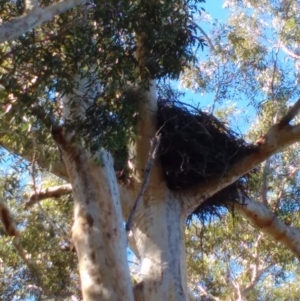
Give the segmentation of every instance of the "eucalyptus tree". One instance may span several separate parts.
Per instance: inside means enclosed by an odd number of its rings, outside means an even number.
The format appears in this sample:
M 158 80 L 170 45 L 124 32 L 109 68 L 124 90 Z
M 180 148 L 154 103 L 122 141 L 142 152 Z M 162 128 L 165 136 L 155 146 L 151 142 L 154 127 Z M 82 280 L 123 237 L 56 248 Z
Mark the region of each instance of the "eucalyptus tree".
M 284 104 L 278 106 L 277 117 L 252 145 L 237 137 L 213 116 L 199 111 L 192 112 L 174 104 L 177 94 L 166 86 L 167 79 L 177 79 L 185 67 L 196 64 L 195 51 L 205 44 L 198 31 L 204 35 L 216 60 L 210 62 L 212 72 L 207 74 L 215 74 L 215 66 L 230 67 L 242 76 L 249 75 L 252 81 L 238 80 L 236 88 L 246 87 L 245 92 L 251 99 L 257 90 L 257 73 L 261 75 L 259 83 L 266 83 L 267 94 L 277 105 L 281 99 L 294 101 L 298 90 L 288 86 L 284 94 L 275 94 L 275 84 L 280 83 L 280 74 L 277 62 L 271 77 L 262 71 L 271 71 L 260 62 L 263 47 L 246 39 L 255 37 L 245 13 L 237 15 L 245 25 L 245 31 L 235 25 L 222 28 L 229 38 L 225 45 L 220 34 L 214 42 L 195 22 L 194 17 L 200 11 L 201 0 L 152 2 L 144 1 L 102 2 L 95 0 L 55 16 L 41 17 L 50 8 L 56 5 L 54 1 L 31 1 L 32 7 L 25 7 L 28 2 L 7 0 L 0 3 L 2 23 L 0 73 L 2 117 L 1 134 L 1 146 L 32 163 L 33 171 L 38 166 L 68 182 L 64 187 L 40 189 L 35 178 L 30 204 L 59 193 L 65 193 L 71 187 L 74 205 L 74 220 L 72 228 L 72 240 L 78 259 L 83 300 L 188 300 L 184 237 L 185 219 L 194 212 L 201 212 L 201 205 L 208 202 L 217 193 L 228 196 L 230 190 L 236 201 L 238 188 L 242 189 L 248 177 L 242 177 L 260 163 L 299 140 L 300 125 L 293 122 L 299 110 L 299 100 L 288 109 Z M 16 249 L 33 274 L 39 269 L 27 259 L 31 256 L 22 252 L 22 227 L 16 228 L 6 202 L 0 201 L 1 220 Z M 127 242 L 141 262 L 140 282 L 132 286 L 126 255 Z M 17 31 L 10 36 L 7 29 L 31 14 L 41 18 L 24 27 L 24 31 Z M 213 77 L 207 76 L 203 85 L 218 87 L 225 96 L 232 74 L 226 79 L 213 83 Z M 250 218 L 249 208 L 257 209 L 249 203 L 236 204 Z M 43 282 L 36 283 L 44 294 L 51 295 L 51 289 Z M 280 18 L 285 22 L 289 17 L 283 13 Z M 234 14 L 242 4 L 237 1 Z M 222 100 L 219 93 L 216 99 Z

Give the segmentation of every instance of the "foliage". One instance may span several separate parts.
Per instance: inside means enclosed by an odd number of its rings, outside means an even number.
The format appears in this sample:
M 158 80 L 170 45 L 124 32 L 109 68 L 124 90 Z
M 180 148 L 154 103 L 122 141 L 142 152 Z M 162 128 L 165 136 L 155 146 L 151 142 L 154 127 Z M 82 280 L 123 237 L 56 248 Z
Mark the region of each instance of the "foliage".
M 214 164 L 214 173 L 222 173 L 239 155 L 240 148 L 246 152 L 248 145 L 245 140 L 254 141 L 285 113 L 290 102 L 299 97 L 299 4 L 295 1 L 281 1 L 227 0 L 224 5 L 230 9 L 227 22 L 211 22 L 207 42 L 206 55 L 196 60 L 196 50 L 205 44 L 198 36 L 203 30 L 195 20 L 202 1 L 166 1 L 154 3 L 146 1 L 114 1 L 105 3 L 95 0 L 82 7 L 78 7 L 29 32 L 12 42 L 0 44 L 0 65 L 1 143 L 10 150 L 22 155 L 35 164 L 36 153 L 41 154 L 46 161 L 56 161 L 58 152 L 50 137 L 49 129 L 52 122 L 60 124 L 62 120 L 61 97 L 72 92 L 75 87 L 74 74 L 88 78 L 87 87 L 91 87 L 97 80 L 99 85 L 85 119 L 69 125 L 69 130 L 78 133 L 73 139 L 83 139 L 85 146 L 96 152 L 101 146 L 109 149 L 114 154 L 116 169 L 124 176 L 127 151 L 125 145 L 133 137 L 138 100 L 128 93 L 147 78 L 160 79 L 159 96 L 169 102 L 160 103 L 159 125 L 173 125 L 162 142 L 161 155 L 165 164 L 170 157 L 167 149 L 188 139 L 184 151 L 173 156 L 181 165 L 164 167 L 167 178 L 172 172 L 176 177 L 169 179 L 169 187 L 176 189 L 191 186 L 199 180 L 205 182 Z M 187 233 L 189 280 L 201 300 L 212 300 L 214 296 L 224 300 L 236 300 L 240 292 L 247 293 L 247 300 L 289 300 L 298 296 L 297 283 L 299 279 L 298 262 L 290 252 L 272 242 L 237 214 L 229 215 L 224 207 L 218 211 L 218 218 L 200 209 L 204 213 L 202 226 L 192 218 Z M 69 242 L 72 205 L 70 196 L 52 200 L 45 200 L 26 212 L 23 207 L 24 191 L 34 191 L 40 183 L 44 186 L 58 184 L 55 180 L 26 167 L 31 164 L 18 161 L 16 171 L 1 175 L 0 190 L 13 212 L 22 236 L 21 244 L 37 268 L 31 271 L 14 249 L 12 241 L 0 227 L 0 269 L 2 276 L 0 283 L 1 299 L 8 300 L 41 299 L 45 292 L 42 287 L 47 287 L 52 294 L 80 296 L 75 257 Z M 248 178 L 243 178 L 241 186 L 247 181 L 247 195 L 263 203 L 287 224 L 299 227 L 299 149 L 296 145 L 270 159 Z M 163 84 L 167 78 L 177 79 L 185 66 L 186 68 L 180 79 L 183 85 L 199 93 L 213 95 L 208 114 L 204 112 L 206 103 L 201 103 L 201 109 L 191 114 L 191 108 L 173 105 L 178 95 L 175 90 L 166 88 Z M 209 114 L 217 112 L 224 120 L 229 113 L 217 109 L 228 101 L 237 103 L 238 108 L 250 106 L 251 130 L 243 139 Z M 3 22 L 19 15 L 24 11 L 23 1 L 8 1 L 0 1 L 0 12 Z M 209 201 L 210 205 L 217 206 L 229 200 L 228 195 L 235 195 L 237 186 L 230 186 L 214 197 L 216 202 Z M 137 43 L 143 44 L 144 61 L 136 61 Z M 186 155 L 194 152 L 196 147 L 206 156 L 196 159 Z M 28 172 L 38 183 L 28 188 Z M 203 24 L 208 14 L 202 13 L 200 20 Z M 260 277 L 255 278 L 254 270 L 261 271 Z M 45 6 L 55 1 L 40 1 Z M 200 162 L 196 172 L 192 169 Z M 205 134 L 200 130 L 206 125 Z M 256 112 L 258 121 L 254 122 Z M 185 167 L 181 172 L 182 162 Z
M 22 239 L 21 244 L 27 255 L 29 262 L 33 262 L 31 267 L 20 257 L 20 255 L 14 247 L 12 238 L 7 236 L 1 227 L 0 259 L 1 257 L 0 271 L 3 276 L 0 282 L 1 299 L 6 300 L 24 300 L 28 298 L 31 300 L 40 300 L 45 293 L 42 288 L 46 288 L 51 292 L 50 299 L 54 298 L 55 295 L 66 296 L 79 296 L 79 276 L 77 272 L 77 260 L 74 252 L 71 252 L 71 247 L 69 238 L 70 226 L 72 223 L 72 201 L 70 196 L 54 200 L 46 200 L 40 205 L 30 210 L 24 210 L 24 190 L 31 190 L 18 175 L 15 171 L 7 175 L 2 175 L 1 180 L 1 193 L 12 210 L 16 222 Z M 48 185 L 59 184 L 50 177 L 44 179 L 44 185 Z M 27 171 L 23 169 L 22 174 Z M 16 162 L 18 166 L 21 163 Z
M 132 132 L 133 108 L 123 101 L 122 95 L 129 87 L 146 78 L 178 77 L 184 66 L 195 61 L 194 47 L 203 46 L 203 40 L 198 38 L 196 26 L 192 14 L 199 11 L 199 5 L 203 0 L 188 1 L 184 2 L 175 0 L 155 3 L 142 1 L 130 2 L 132 1 L 114 1 L 106 5 L 98 1 L 91 1 L 86 6 L 78 7 L 27 33 L 10 43 L 3 43 L 0 47 L 0 84 L 3 89 L 1 95 L 1 104 L 7 108 L 3 117 L 10 127 L 15 129 L 14 135 L 20 135 L 30 128 L 39 130 L 35 138 L 41 143 L 45 142 L 51 121 L 57 123 L 61 121 L 61 104 L 59 99 L 63 95 L 72 93 L 75 83 L 74 74 L 80 73 L 80 77 L 88 78 L 87 86 L 89 87 L 97 81 L 100 86 L 91 103 L 89 114 L 85 120 L 78 120 L 73 124 L 68 124 L 71 130 L 77 129 L 78 136 L 84 137 L 86 145 L 94 152 L 100 145 L 114 151 L 119 149 L 119 144 L 115 142 L 127 140 Z M 23 12 L 23 1 L 5 1 L 0 5 L 0 13 L 4 21 Z M 135 56 L 137 37 L 141 40 L 147 61 L 138 63 Z M 25 118 L 27 125 L 19 128 Z M 49 5 L 53 1 L 44 1 L 43 5 Z M 6 140 L 12 139 L 8 133 Z M 27 143 L 23 141 L 18 147 Z

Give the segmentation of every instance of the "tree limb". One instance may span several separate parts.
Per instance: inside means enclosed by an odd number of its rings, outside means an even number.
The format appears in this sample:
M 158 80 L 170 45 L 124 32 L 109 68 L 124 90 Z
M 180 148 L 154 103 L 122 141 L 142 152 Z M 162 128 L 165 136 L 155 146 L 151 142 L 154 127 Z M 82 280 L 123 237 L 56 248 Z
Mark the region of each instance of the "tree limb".
M 260 163 L 285 148 L 300 140 L 300 124 L 294 125 L 295 126 L 287 125 L 283 126 L 281 122 L 272 126 L 268 132 L 263 136 L 259 138 L 255 145 L 255 148 L 248 154 L 239 160 L 224 173 L 222 177 L 218 176 L 213 178 L 205 183 L 197 186 L 196 187 L 175 193 L 177 197 L 182 200 L 182 205 L 187 217 L 191 213 L 202 203 L 208 198 L 229 185 L 233 183 L 242 176 L 251 170 Z
M 212 51 L 215 51 L 215 48 L 212 41 L 203 29 L 199 26 L 197 27 L 202 34 L 205 38 Z
M 32 7 L 36 2 L 26 0 L 26 4 L 30 3 L 28 12 L 26 7 L 25 13 L 22 16 L 15 18 L 10 21 L 6 22 L 0 26 L 0 43 L 13 40 L 23 34 L 40 25 L 45 22 L 51 20 L 55 16 L 65 12 L 69 10 L 78 5 L 84 4 L 88 0 L 66 0 L 58 2 L 49 6 L 45 8 L 36 7 Z
M 289 249 L 295 254 L 298 259 L 300 259 L 300 229 L 288 226 L 283 222 L 273 213 L 266 207 L 262 204 L 255 201 L 251 199 L 246 199 L 244 205 L 234 204 L 234 209 L 238 212 L 248 220 L 250 221 L 264 233 L 271 237 L 273 240 L 282 244 Z
M 42 200 L 49 198 L 57 198 L 62 196 L 63 195 L 69 194 L 72 192 L 72 188 L 71 184 L 63 184 L 65 185 L 61 185 L 48 188 L 39 190 L 36 193 L 34 192 L 25 203 L 25 208 L 27 209 Z
M 206 291 L 203 287 L 199 285 L 198 288 L 201 293 L 202 296 L 206 296 L 215 301 L 221 301 L 221 299 L 218 299 L 220 298 L 214 296 Z
M 250 284 L 243 289 L 242 288 L 241 295 L 244 296 L 242 297 L 246 299 L 250 293 L 254 288 L 255 286 L 258 282 L 263 274 L 264 273 L 272 266 L 270 265 L 268 265 L 268 266 L 262 269 L 259 269 L 256 274 L 255 278 L 251 280 Z
M 283 51 L 287 54 L 294 59 L 298 59 L 296 60 L 300 59 L 300 55 L 299 55 L 295 53 L 289 49 L 284 45 L 281 43 L 280 46 Z
M 280 123 L 281 125 L 285 125 L 289 124 L 290 121 L 295 118 L 295 116 L 299 113 L 300 109 L 300 97 L 295 103 L 289 110 L 287 114 L 285 116 L 281 118 Z
M 0 200 L 0 221 L 2 222 L 5 232 L 10 236 L 18 236 L 19 234 L 15 223 L 10 210 L 4 200 Z

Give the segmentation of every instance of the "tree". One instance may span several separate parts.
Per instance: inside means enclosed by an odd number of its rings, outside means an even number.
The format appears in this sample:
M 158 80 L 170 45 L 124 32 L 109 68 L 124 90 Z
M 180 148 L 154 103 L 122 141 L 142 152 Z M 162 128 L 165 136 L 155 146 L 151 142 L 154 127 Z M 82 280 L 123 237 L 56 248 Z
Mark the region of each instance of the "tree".
M 186 231 L 187 263 L 190 285 L 201 300 L 216 300 L 221 301 L 230 300 L 286 300 L 297 299 L 298 293 L 297 285 L 299 274 L 297 266 L 299 255 L 296 241 L 299 234 L 299 223 L 298 212 L 299 200 L 297 196 L 299 187 L 297 169 L 292 169 L 291 164 L 298 161 L 298 147 L 294 146 L 280 154 L 268 159 L 266 163 L 257 168 L 248 181 L 247 197 L 246 206 L 237 204 L 230 206 L 216 209 L 213 215 L 206 216 L 201 225 L 197 219 L 191 220 Z M 248 135 L 255 135 L 265 124 L 268 114 L 261 114 L 265 115 Z M 222 119 L 228 115 L 222 109 Z M 282 244 L 274 244 L 275 240 Z M 228 210 L 234 213 L 228 215 Z
M 83 300 L 188 300 L 184 237 L 185 221 L 190 214 L 202 212 L 201 205 L 212 205 L 227 196 L 232 196 L 231 202 L 246 216 L 261 226 L 258 213 L 260 204 L 244 205 L 250 200 L 238 197 L 243 190 L 249 172 L 259 164 L 299 140 L 300 124 L 294 122 L 299 110 L 300 101 L 294 101 L 288 110 L 286 102 L 298 95 L 297 88 L 287 86 L 283 94 L 279 87 L 281 73 L 276 60 L 271 73 L 269 66 L 259 65 L 265 49 L 259 44 L 249 44 L 250 32 L 233 25 L 225 46 L 219 34 L 214 42 L 195 22 L 194 18 L 200 9 L 201 1 L 185 1 L 145 2 L 115 1 L 104 4 L 94 0 L 57 16 L 47 23 L 25 27 L 18 38 L 14 35 L 1 45 L 1 99 L 2 111 L 1 143 L 2 147 L 32 163 L 33 191 L 29 204 L 71 188 L 74 204 L 74 221 L 72 229 L 72 238 L 78 259 Z M 267 83 L 267 101 L 273 101 L 277 110 L 268 116 L 278 117 L 251 146 L 237 136 L 213 116 L 197 110 L 190 111 L 178 105 L 177 94 L 166 85 L 166 79 L 177 79 L 184 68 L 196 64 L 195 50 L 205 43 L 198 35 L 198 29 L 205 36 L 215 59 L 213 67 L 229 67 L 251 80 L 244 92 L 252 97 L 262 95 L 264 91 L 252 90 L 258 81 Z M 14 224 L 8 206 L 1 201 L 1 220 L 8 235 L 14 236 L 13 244 L 32 274 L 37 275 L 38 265 L 29 261 L 19 240 L 20 234 Z M 16 16 L 18 21 L 37 11 L 42 15 L 45 11 L 35 7 L 23 16 L 24 1 L 5 1 L 0 8 L 4 22 Z M 37 166 L 67 181 L 70 185 L 46 190 L 37 188 Z M 141 281 L 132 287 L 126 254 L 127 241 L 141 262 Z M 227 82 L 211 77 L 202 82 L 205 87 L 220 87 L 224 98 L 229 89 L 224 86 Z M 46 285 L 47 281 L 40 276 L 38 284 L 43 292 L 52 295 Z M 53 7 L 53 1 L 40 1 L 41 7 Z M 278 18 L 287 23 L 291 18 L 283 12 Z M 285 39 L 297 33 L 296 22 Z M 292 246 L 292 240 L 285 234 L 286 247 Z M 241 14 L 243 23 L 250 22 L 246 14 Z M 286 2 L 281 6 L 284 11 L 290 7 Z M 296 15 L 296 7 L 288 12 Z M 7 25 L 14 23 L 4 23 L 0 31 Z M 255 2 L 255 9 L 262 7 Z M 123 224 L 127 220 L 126 233 Z M 49 20 L 52 16 L 40 20 Z M 276 233 L 269 231 L 275 237 Z

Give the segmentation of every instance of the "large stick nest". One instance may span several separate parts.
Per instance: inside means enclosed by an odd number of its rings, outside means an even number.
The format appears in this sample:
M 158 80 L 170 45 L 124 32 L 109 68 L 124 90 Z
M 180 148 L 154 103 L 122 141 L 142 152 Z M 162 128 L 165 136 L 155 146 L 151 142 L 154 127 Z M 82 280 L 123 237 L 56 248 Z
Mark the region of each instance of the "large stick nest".
M 196 185 L 204 184 L 212 178 L 218 177 L 221 179 L 224 173 L 239 159 L 251 151 L 254 147 L 247 143 L 234 132 L 228 129 L 225 124 L 212 115 L 204 112 L 196 108 L 188 108 L 179 102 L 161 100 L 158 104 L 159 106 L 157 117 L 158 126 L 161 130 L 162 137 L 159 152 L 159 156 L 168 187 L 172 190 L 184 190 L 192 187 Z M 216 208 L 226 205 L 231 202 L 240 202 L 240 193 L 245 194 L 248 176 L 245 176 L 229 186 L 225 188 L 210 198 L 196 209 L 194 213 L 201 216 L 206 213 L 214 213 Z
M 158 156 L 161 163 L 166 182 L 169 189 L 175 191 L 185 190 L 196 185 L 204 184 L 212 178 L 216 179 L 218 177 L 221 179 L 225 172 L 239 159 L 253 150 L 253 146 L 246 143 L 239 135 L 227 128 L 225 124 L 212 115 L 177 101 L 160 100 L 158 103 L 157 122 L 158 127 L 162 136 Z M 228 202 L 240 202 L 240 193 L 244 194 L 246 189 L 248 174 L 208 199 L 196 209 L 195 214 L 201 217 L 208 213 L 215 213 L 220 206 L 228 206 Z
M 222 176 L 230 166 L 249 151 L 252 148 L 234 132 L 230 130 L 220 121 L 212 115 L 196 109 L 192 112 L 178 102 L 160 101 L 157 119 L 158 119 L 158 126 L 161 130 L 162 138 L 159 153 L 163 170 L 168 187 L 172 190 L 180 190 L 189 188 L 197 184 L 204 183 L 213 177 Z

